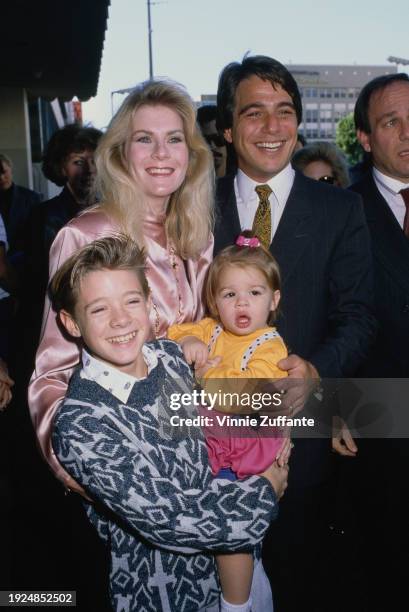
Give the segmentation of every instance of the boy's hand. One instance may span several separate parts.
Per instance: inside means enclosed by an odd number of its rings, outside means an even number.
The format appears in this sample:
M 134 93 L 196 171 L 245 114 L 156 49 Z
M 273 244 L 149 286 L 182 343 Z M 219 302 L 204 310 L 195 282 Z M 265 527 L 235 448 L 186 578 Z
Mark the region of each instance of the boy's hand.
M 205 343 L 193 336 L 187 336 L 182 339 L 180 343 L 186 360 L 189 365 L 195 364 L 196 369 L 202 368 L 206 363 L 208 359 L 209 353 L 207 345 Z
M 288 465 L 292 449 L 294 445 L 289 437 L 284 439 L 282 446 L 278 453 L 277 452 L 276 460 L 279 466 L 282 467 Z
M 282 496 L 287 488 L 288 482 L 288 464 L 280 466 L 276 460 L 269 468 L 259 475 L 268 479 L 272 486 L 276 494 L 278 501 Z

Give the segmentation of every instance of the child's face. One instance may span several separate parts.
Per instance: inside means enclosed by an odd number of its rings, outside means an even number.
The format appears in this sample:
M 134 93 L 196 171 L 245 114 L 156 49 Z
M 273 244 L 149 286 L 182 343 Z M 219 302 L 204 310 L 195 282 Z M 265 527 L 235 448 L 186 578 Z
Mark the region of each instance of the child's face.
M 280 297 L 279 291 L 272 291 L 268 285 L 263 273 L 253 266 L 243 267 L 228 265 L 223 268 L 220 275 L 216 297 L 216 304 L 220 319 L 225 329 L 237 335 L 247 335 L 266 326 L 270 312 L 277 308 Z
M 104 270 L 89 272 L 81 281 L 77 303 L 75 309 L 75 321 L 66 311 L 61 311 L 60 316 L 63 323 L 71 335 L 82 338 L 91 354 L 121 371 L 139 378 L 146 375 L 146 366 L 141 351 L 143 345 L 150 335 L 149 306 L 143 294 L 140 283 L 135 273 L 129 270 Z

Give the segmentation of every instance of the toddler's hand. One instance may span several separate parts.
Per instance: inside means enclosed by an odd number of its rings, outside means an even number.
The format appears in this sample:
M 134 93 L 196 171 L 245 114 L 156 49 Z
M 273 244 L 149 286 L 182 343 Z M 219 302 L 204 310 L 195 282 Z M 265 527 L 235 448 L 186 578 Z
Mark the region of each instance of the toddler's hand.
M 215 357 L 207 360 L 203 366 L 199 368 L 200 367 L 195 367 L 195 373 L 196 379 L 200 379 L 204 377 L 205 373 L 210 369 L 219 365 L 221 361 L 221 356 L 217 356 Z
M 193 336 L 188 336 L 183 338 L 180 343 L 186 360 L 189 365 L 195 364 L 195 369 L 202 368 L 206 364 L 208 357 L 209 353 L 207 345 L 203 342 Z

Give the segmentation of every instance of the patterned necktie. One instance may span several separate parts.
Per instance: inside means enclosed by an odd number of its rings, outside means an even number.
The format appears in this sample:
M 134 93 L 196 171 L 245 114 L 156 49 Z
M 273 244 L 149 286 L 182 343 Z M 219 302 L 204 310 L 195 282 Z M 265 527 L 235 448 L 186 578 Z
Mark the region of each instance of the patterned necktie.
M 272 191 L 268 184 L 256 186 L 255 190 L 259 198 L 259 204 L 255 214 L 252 230 L 253 232 L 259 239 L 265 248 L 268 250 L 271 242 L 271 208 L 269 200 L 269 197 Z
M 403 229 L 405 236 L 409 238 L 409 188 L 404 188 L 406 189 L 403 189 L 399 192 L 403 199 L 406 207 L 406 211 L 404 219 Z

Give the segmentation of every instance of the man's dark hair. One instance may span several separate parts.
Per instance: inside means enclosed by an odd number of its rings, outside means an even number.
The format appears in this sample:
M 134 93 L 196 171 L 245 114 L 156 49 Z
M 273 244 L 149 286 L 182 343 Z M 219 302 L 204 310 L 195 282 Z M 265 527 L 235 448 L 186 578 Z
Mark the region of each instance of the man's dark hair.
M 202 106 L 197 109 L 197 121 L 202 128 L 204 124 L 211 122 L 216 119 L 217 113 L 217 109 L 215 105 L 208 104 Z
M 307 144 L 307 141 L 303 134 L 302 135 L 299 131 L 297 134 L 297 140 L 304 148 Z
M 82 127 L 76 124 L 69 124 L 55 132 L 50 139 L 46 147 L 43 157 L 42 171 L 46 178 L 59 186 L 63 186 L 66 182 L 66 178 L 63 174 L 62 167 L 65 160 L 71 153 L 79 153 L 85 150 L 95 151 L 99 140 L 102 135 L 101 131 L 95 128 L 89 127 Z
M 294 78 L 284 65 L 272 58 L 265 56 L 258 55 L 244 58 L 241 63 L 237 62 L 233 62 L 227 65 L 220 74 L 218 87 L 217 100 L 217 127 L 220 132 L 232 127 L 233 121 L 233 115 L 235 104 L 235 96 L 237 88 L 242 81 L 251 77 L 256 76 L 271 83 L 273 87 L 279 85 L 288 93 L 291 98 L 295 108 L 298 124 L 302 121 L 302 105 L 300 93 L 296 82 Z
M 409 76 L 405 73 L 396 73 L 377 77 L 367 83 L 361 91 L 356 102 L 354 113 L 355 128 L 367 134 L 371 133 L 368 113 L 370 101 L 373 94 L 384 89 L 394 82 L 409 82 Z

